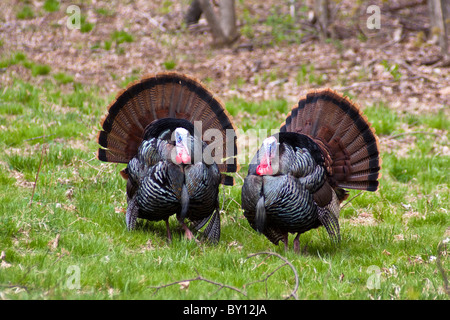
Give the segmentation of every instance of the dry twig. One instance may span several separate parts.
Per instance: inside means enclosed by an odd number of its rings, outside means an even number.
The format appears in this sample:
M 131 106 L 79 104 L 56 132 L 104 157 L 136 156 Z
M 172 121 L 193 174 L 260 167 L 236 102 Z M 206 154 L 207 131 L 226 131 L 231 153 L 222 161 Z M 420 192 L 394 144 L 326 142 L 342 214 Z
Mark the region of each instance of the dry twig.
M 361 191 L 355 195 L 347 201 L 346 201 L 344 205 L 342 205 L 341 210 L 353 200 L 357 197 L 361 195 L 362 193 L 362 191 Z
M 448 296 L 450 296 L 450 290 L 448 282 L 448 280 L 446 272 L 442 266 L 441 258 L 443 250 L 444 244 L 443 242 L 440 242 L 438 246 L 438 250 L 436 260 L 436 265 L 440 272 L 442 276 L 444 284 L 444 289 Z
M 384 137 L 379 140 L 381 141 L 393 139 L 406 135 L 420 134 L 429 135 L 433 135 L 437 137 L 440 137 L 440 135 L 436 133 L 432 132 L 420 131 L 412 131 L 408 132 L 405 132 L 397 134 Z
M 267 280 L 283 267 L 287 265 L 290 267 L 294 274 L 295 280 L 295 285 L 293 289 L 290 293 L 286 298 L 286 300 L 292 297 L 298 300 L 297 293 L 299 286 L 299 277 L 297 271 L 293 265 L 287 259 L 276 253 L 272 252 L 259 252 L 257 253 L 251 254 L 245 259 L 247 259 L 261 255 L 267 255 L 266 259 L 271 256 L 275 256 L 285 262 L 285 263 L 281 265 L 276 268 L 271 272 L 263 279 L 248 283 L 243 285 L 243 288 L 245 288 L 252 284 L 264 282 L 266 285 L 266 296 L 268 292 L 267 284 Z M 175 281 L 157 286 L 151 286 L 149 287 L 155 289 L 154 294 L 155 294 L 161 289 L 169 287 L 178 284 L 184 287 L 191 282 L 200 281 L 212 284 L 218 287 L 216 291 L 212 293 L 212 295 L 224 288 L 232 290 L 246 297 L 247 297 L 247 292 L 236 287 L 215 281 L 209 279 L 204 277 L 196 270 L 197 277 Z
M 253 282 L 249 284 L 260 282 L 266 282 L 266 294 L 267 292 L 267 280 L 277 271 L 286 265 L 290 267 L 294 274 L 295 278 L 295 285 L 293 289 L 290 294 L 286 297 L 286 300 L 292 297 L 298 300 L 297 293 L 299 285 L 299 277 L 297 271 L 293 265 L 284 257 L 276 253 L 272 252 L 259 252 L 257 253 L 251 254 L 246 258 L 248 259 L 259 255 L 263 255 L 274 256 L 280 259 L 285 262 L 285 263 L 277 268 L 272 272 L 264 279 L 254 282 Z
M 30 207 L 32 205 L 34 196 L 37 183 L 38 178 L 40 173 L 41 168 L 44 155 L 46 147 L 45 143 L 42 147 L 42 148 L 39 165 L 38 168 L 36 175 L 34 184 L 31 197 L 29 204 Z
M 154 295 L 155 294 L 161 289 L 164 288 L 178 284 L 180 284 L 188 282 L 188 283 L 196 281 L 202 281 L 213 284 L 219 287 L 215 292 L 216 293 L 221 290 L 221 289 L 226 288 L 233 290 L 245 296 L 247 296 L 247 294 L 241 290 L 235 287 L 221 283 L 205 278 L 199 274 L 198 270 L 194 270 L 197 272 L 197 277 L 193 278 L 176 281 L 166 284 L 158 286 L 152 286 L 150 287 L 155 289 Z

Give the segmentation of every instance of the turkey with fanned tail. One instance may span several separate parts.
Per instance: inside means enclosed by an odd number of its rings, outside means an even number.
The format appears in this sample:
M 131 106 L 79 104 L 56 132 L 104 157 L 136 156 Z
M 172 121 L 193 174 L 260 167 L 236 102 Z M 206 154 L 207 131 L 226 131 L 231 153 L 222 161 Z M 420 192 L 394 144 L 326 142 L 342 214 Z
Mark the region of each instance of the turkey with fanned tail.
M 325 89 L 310 92 L 293 108 L 280 128 L 280 132 L 265 139 L 249 166 L 248 174 L 244 181 L 241 197 L 241 201 L 245 216 L 253 228 L 267 237 L 272 243 L 277 244 L 282 240 L 287 250 L 289 233 L 297 234 L 294 240 L 294 251 L 300 252 L 299 239 L 300 234 L 323 225 L 332 239 L 340 240 L 339 215 L 341 202 L 348 197 L 348 192 L 343 188 L 373 191 L 378 190 L 381 161 L 377 136 L 358 106 L 345 97 L 329 89 Z
M 102 161 L 128 164 L 121 174 L 127 181 L 127 200 L 126 223 L 129 230 L 135 228 L 137 218 L 166 222 L 167 234 L 170 240 L 169 217 L 175 213 L 188 239 L 195 237 L 184 220 L 189 220 L 195 229 L 199 230 L 208 223 L 204 231 L 206 238 L 212 242 L 218 242 L 220 237 L 219 184 L 233 185 L 234 179 L 223 172 L 236 172 L 238 168 L 237 161 L 236 131 L 226 110 L 221 102 L 205 87 L 198 80 L 180 73 L 171 72 L 148 76 L 128 86 L 126 90 L 120 92 L 109 108 L 101 123 L 102 129 L 98 135 L 99 148 L 97 158 Z

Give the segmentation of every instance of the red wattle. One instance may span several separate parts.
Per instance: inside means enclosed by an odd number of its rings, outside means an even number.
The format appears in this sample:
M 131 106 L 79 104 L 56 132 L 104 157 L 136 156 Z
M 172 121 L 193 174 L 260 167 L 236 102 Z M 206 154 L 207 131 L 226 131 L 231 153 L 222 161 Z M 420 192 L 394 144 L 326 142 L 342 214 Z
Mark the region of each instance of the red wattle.
M 259 175 L 272 175 L 273 171 L 273 170 L 270 164 L 259 164 L 256 169 L 256 173 Z
M 176 160 L 177 164 L 181 164 L 182 163 L 187 164 L 191 162 L 191 158 L 187 153 L 182 151 L 176 155 Z

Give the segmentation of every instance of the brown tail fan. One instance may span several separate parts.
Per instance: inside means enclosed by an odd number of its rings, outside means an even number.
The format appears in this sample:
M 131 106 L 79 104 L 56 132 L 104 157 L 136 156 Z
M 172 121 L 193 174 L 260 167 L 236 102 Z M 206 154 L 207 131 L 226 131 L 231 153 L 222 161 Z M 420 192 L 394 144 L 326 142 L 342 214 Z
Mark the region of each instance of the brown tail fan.
M 116 99 L 109 105 L 108 110 L 101 123 L 102 129 L 98 135 L 98 142 L 101 147 L 96 155 L 99 160 L 107 162 L 128 163 L 136 154 L 139 147 L 142 142 L 145 128 L 155 120 L 165 118 L 185 119 L 191 122 L 202 121 L 202 134 L 209 129 L 218 129 L 223 135 L 223 145 L 217 148 L 224 156 L 224 160 L 218 164 L 220 172 L 235 172 L 238 170 L 237 157 L 236 130 L 227 111 L 217 97 L 196 79 L 186 75 L 174 72 L 169 72 L 147 76 L 142 79 L 131 84 L 117 95 Z M 231 134 L 227 137 L 227 130 L 232 130 Z M 223 181 L 230 180 L 223 177 Z
M 342 95 L 330 89 L 324 89 L 310 92 L 299 100 L 298 105 L 294 107 L 288 115 L 285 122 L 281 126 L 280 132 L 298 132 L 309 136 L 315 140 L 323 150 L 326 156 L 331 178 L 335 185 L 342 188 L 357 189 L 371 191 L 376 191 L 379 185 L 381 159 L 379 153 L 379 144 L 378 139 L 373 129 L 357 105 Z

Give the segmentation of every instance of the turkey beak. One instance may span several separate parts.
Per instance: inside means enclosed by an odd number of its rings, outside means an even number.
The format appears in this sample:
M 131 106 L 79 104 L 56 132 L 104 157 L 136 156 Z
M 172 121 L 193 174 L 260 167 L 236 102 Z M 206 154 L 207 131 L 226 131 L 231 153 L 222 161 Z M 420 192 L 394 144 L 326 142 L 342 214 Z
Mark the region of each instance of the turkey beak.
M 188 144 L 188 137 L 189 133 L 186 129 L 182 128 L 178 128 L 175 130 L 176 148 L 176 163 L 178 164 L 182 164 L 180 163 L 186 164 L 191 162 L 191 159 Z

